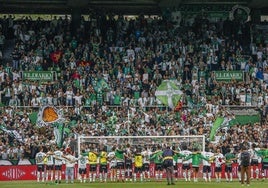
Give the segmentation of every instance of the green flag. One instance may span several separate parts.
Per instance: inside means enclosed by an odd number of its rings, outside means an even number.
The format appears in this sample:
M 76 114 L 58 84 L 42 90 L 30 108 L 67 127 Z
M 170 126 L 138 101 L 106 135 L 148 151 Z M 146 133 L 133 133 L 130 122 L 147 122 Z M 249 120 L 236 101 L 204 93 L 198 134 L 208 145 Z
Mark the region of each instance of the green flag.
M 31 112 L 33 113 L 29 114 L 29 118 L 31 123 L 34 124 L 38 121 L 37 120 L 38 112 Z
M 164 105 L 169 107 L 173 109 L 178 103 L 181 98 L 182 92 L 178 87 L 176 84 L 177 83 L 173 80 L 163 80 L 159 87 L 157 89 L 155 93 L 156 96 Z
M 222 117 L 217 117 L 214 123 L 213 124 L 210 134 L 210 141 L 214 140 L 214 137 L 217 131 L 220 127 L 223 122 L 224 122 L 224 118 Z
M 93 86 L 94 86 L 94 90 L 97 91 L 101 91 L 110 89 L 109 88 L 109 86 L 105 80 L 106 79 L 101 78 L 101 79 L 96 80 L 98 81 L 94 80 L 94 82 L 95 82 Z
M 53 132 L 56 140 L 56 143 L 58 147 L 62 147 L 63 140 L 64 134 L 64 124 L 62 123 L 55 122 L 57 123 L 53 123 L 54 128 Z

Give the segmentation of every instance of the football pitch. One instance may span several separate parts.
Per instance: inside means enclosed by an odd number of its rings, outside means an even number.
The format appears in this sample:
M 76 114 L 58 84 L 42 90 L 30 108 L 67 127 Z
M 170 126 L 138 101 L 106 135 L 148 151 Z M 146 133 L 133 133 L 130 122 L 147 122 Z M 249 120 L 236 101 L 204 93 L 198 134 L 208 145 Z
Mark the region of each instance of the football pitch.
M 64 183 L 64 180 L 62 184 L 46 183 L 38 183 L 35 181 L 1 181 L 0 183 L 0 187 L 3 188 L 50 188 L 55 187 L 59 188 L 62 187 L 83 188 L 87 187 L 88 188 L 161 188 L 165 187 L 170 188 L 174 187 L 189 188 L 236 188 L 243 187 L 238 181 L 236 181 L 228 183 L 224 181 L 223 181 L 219 183 L 213 182 L 209 182 L 211 183 L 201 181 L 199 182 L 186 182 L 182 180 L 178 180 L 175 185 L 170 185 L 168 186 L 165 181 L 161 182 L 140 182 L 132 183 L 134 182 L 118 183 L 84 183 L 76 182 L 73 184 L 68 184 Z M 249 187 L 252 188 L 267 188 L 268 184 L 268 180 L 262 181 L 253 180 L 250 185 Z M 248 187 L 248 186 L 245 185 L 244 187 Z

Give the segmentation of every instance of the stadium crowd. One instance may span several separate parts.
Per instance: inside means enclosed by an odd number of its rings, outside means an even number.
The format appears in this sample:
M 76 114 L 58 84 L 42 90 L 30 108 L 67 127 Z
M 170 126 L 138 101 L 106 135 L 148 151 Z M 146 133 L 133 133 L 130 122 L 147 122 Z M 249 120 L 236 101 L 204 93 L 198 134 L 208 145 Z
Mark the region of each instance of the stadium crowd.
M 44 105 L 55 106 L 63 111 L 67 122 L 76 122 L 70 126 L 70 137 L 66 137 L 64 141 L 64 147 L 70 146 L 74 135 L 100 136 L 123 135 L 135 136 L 139 135 L 164 136 L 173 135 L 204 135 L 208 138 L 214 121 L 219 114 L 227 117 L 232 116 L 228 111 L 228 105 L 234 105 L 244 107 L 254 107 L 261 112 L 262 119 L 260 123 L 244 125 L 237 125 L 217 133 L 220 138 L 219 142 L 214 145 L 207 140 L 208 145 L 215 151 L 220 147 L 225 155 L 224 148 L 237 146 L 242 142 L 246 140 L 261 147 L 267 143 L 268 135 L 268 125 L 266 119 L 268 99 L 267 84 L 268 78 L 267 65 L 268 45 L 262 42 L 254 44 L 250 40 L 249 27 L 254 25 L 227 20 L 221 20 L 215 23 L 203 18 L 196 18 L 192 24 L 182 20 L 179 27 L 167 17 L 145 17 L 141 15 L 135 19 L 128 20 L 121 16 L 116 19 L 112 15 L 91 14 L 89 20 L 81 19 L 80 27 L 74 30 L 68 17 L 61 17 L 46 21 L 39 19 L 33 21 L 29 16 L 16 21 L 12 16 L 1 18 L 0 45 L 2 51 L 5 47 L 5 40 L 15 38 L 14 50 L 11 55 L 12 62 L 1 62 L 0 69 L 1 113 L 1 124 L 10 129 L 15 130 L 23 137 L 23 142 L 18 141 L 3 131 L 0 140 L 1 159 L 19 159 L 24 157 L 34 159 L 40 145 L 48 145 L 55 144 L 55 137 L 53 133 L 53 127 L 39 128 L 31 121 L 30 115 Z M 183 92 L 181 100 L 183 106 L 177 112 L 162 105 L 155 93 L 162 80 L 174 80 Z M 245 74 L 245 81 L 219 82 L 215 80 L 214 70 L 242 70 Z M 49 82 L 22 80 L 21 71 L 54 71 L 54 80 Z

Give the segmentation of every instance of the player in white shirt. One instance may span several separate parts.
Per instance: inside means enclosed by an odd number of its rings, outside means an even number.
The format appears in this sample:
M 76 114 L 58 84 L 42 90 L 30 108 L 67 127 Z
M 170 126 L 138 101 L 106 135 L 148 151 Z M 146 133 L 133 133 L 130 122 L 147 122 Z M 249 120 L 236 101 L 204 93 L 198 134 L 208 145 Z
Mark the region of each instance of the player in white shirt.
M 86 150 L 82 150 L 82 152 L 79 157 L 78 159 L 78 163 L 79 175 L 80 176 L 79 179 L 81 183 L 84 182 L 84 183 L 86 182 L 87 172 L 88 156 L 88 154 L 84 151 Z
M 222 164 L 224 164 L 224 157 L 222 153 L 221 152 L 220 148 L 219 147 L 216 151 L 215 156 L 214 154 L 215 168 L 215 172 L 216 182 L 221 182 L 222 168 Z
M 66 151 L 66 155 L 62 155 L 63 159 L 64 158 L 66 166 L 65 176 L 65 180 L 67 184 L 69 180 L 69 177 L 72 184 L 73 182 L 74 184 L 74 167 L 77 160 L 77 158 L 75 158 L 75 157 L 72 153 L 71 149 L 69 148 L 67 148 Z
M 40 146 L 39 151 L 36 155 L 35 157 L 37 168 L 37 182 L 41 182 L 40 181 L 41 178 L 43 183 L 45 179 L 45 161 L 46 155 L 43 151 L 43 148 L 41 147 Z
M 252 180 L 255 176 L 255 180 L 256 179 L 258 180 L 260 172 L 261 172 L 261 169 L 259 169 L 259 164 L 261 161 L 261 157 L 258 156 L 256 151 L 260 150 L 260 148 L 258 148 L 256 144 L 253 143 L 250 150 L 249 151 L 251 155 L 251 178 Z
M 152 153 L 151 149 L 149 147 L 145 147 L 145 150 L 141 152 L 141 153 L 143 157 L 143 173 L 144 181 L 146 181 L 146 176 L 149 181 L 150 179 L 150 157 Z
M 55 152 L 54 150 L 54 156 L 53 154 L 54 159 L 55 171 L 55 182 L 57 183 L 61 183 L 62 173 L 62 167 L 63 161 L 64 159 L 62 158 L 63 154 L 63 153 L 58 147 Z
M 54 162 L 53 153 L 52 151 L 48 151 L 46 155 L 46 180 L 47 182 L 50 176 L 50 181 L 53 181 L 54 177 Z
M 117 172 L 116 167 L 116 163 L 117 163 L 115 155 L 115 149 L 117 148 L 113 147 L 112 149 L 108 154 L 108 158 L 110 165 L 109 164 L 110 170 L 110 180 L 113 181 L 111 182 L 116 181 Z
M 205 158 L 209 159 L 208 161 L 203 159 L 202 161 L 203 165 L 203 177 L 206 182 L 208 181 L 211 182 L 211 163 L 214 156 L 214 152 L 213 154 L 209 149 L 210 148 L 205 148 L 205 150 L 206 151 L 202 152 L 202 154 Z
M 192 159 L 188 159 L 190 160 L 183 160 L 182 163 L 182 168 L 183 176 L 185 179 L 185 181 L 191 181 L 191 167 Z M 192 152 L 188 150 L 187 151 L 187 146 L 183 146 L 182 149 L 183 149 L 180 153 L 185 156 L 186 159 L 190 154 L 191 156 Z
M 239 152 L 236 157 L 237 159 L 238 167 L 238 171 L 237 173 L 238 177 L 240 183 L 241 180 L 241 162 L 240 157 L 241 159 L 241 153 Z

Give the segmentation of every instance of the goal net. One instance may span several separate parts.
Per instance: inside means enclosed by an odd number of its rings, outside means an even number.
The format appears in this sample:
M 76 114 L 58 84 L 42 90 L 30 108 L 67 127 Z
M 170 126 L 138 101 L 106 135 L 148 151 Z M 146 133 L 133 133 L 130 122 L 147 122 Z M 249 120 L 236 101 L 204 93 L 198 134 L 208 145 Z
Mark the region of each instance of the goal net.
M 88 151 L 94 149 L 99 149 L 101 145 L 102 146 L 107 146 L 104 148 L 107 148 L 107 152 L 110 152 L 111 148 L 115 146 L 121 145 L 124 148 L 125 145 L 144 147 L 151 148 L 151 150 L 156 150 L 156 149 L 159 145 L 163 147 L 167 145 L 171 146 L 173 149 L 178 151 L 183 150 L 184 146 L 186 146 L 188 150 L 192 151 L 195 149 L 199 151 L 204 151 L 205 147 L 205 136 L 203 135 L 198 135 L 194 136 L 192 135 L 190 136 L 108 136 L 104 137 L 92 136 L 79 136 L 78 139 L 78 154 L 80 154 L 82 149 L 83 150 Z

